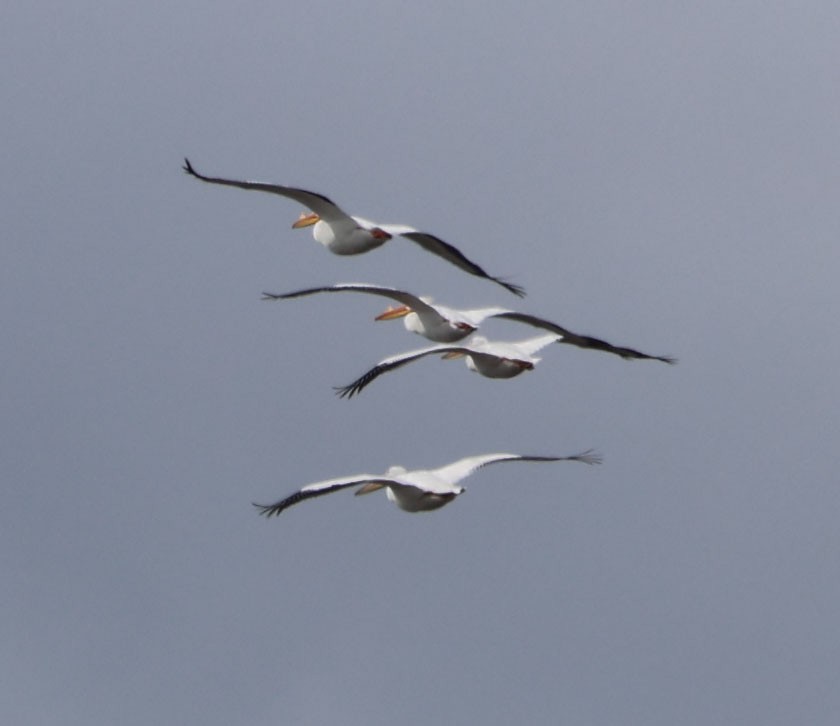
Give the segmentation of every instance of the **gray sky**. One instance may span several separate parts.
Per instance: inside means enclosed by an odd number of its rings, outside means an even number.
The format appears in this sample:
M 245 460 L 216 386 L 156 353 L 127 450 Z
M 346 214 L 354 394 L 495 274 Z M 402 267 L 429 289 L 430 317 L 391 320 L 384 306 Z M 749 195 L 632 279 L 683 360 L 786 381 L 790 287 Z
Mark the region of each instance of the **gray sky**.
M 3 312 L 2 437 L 0 721 L 18 724 L 556 724 L 831 724 L 840 710 L 840 601 L 837 456 L 840 181 L 840 8 L 834 3 L 707 2 L 686 10 L 667 3 L 176 3 L 13 3 L 0 24 L 4 142 L 0 178 L 4 212 L 0 294 Z M 264 304 L 259 293 L 343 281 L 389 283 L 458 306 L 511 305 L 611 341 L 681 358 L 675 368 L 558 346 L 545 350 L 538 370 L 511 381 L 487 381 L 457 364 L 425 360 L 379 380 L 355 400 L 337 400 L 330 386 L 347 383 L 383 356 L 423 345 L 396 323 L 373 323 L 382 301 L 349 295 Z M 321 191 L 357 215 L 418 226 L 442 236 L 488 269 L 528 288 L 524 302 L 401 241 L 355 259 L 335 257 L 290 225 L 301 209 L 288 200 L 199 184 L 179 171 L 185 154 L 205 173 L 282 182 Z M 390 466 L 435 467 L 466 455 L 497 451 L 567 455 L 592 446 L 604 453 L 604 466 L 503 464 L 473 476 L 459 500 L 434 514 L 406 515 L 378 495 L 356 500 L 346 492 L 299 505 L 268 523 L 249 504 L 274 500 L 308 482 Z M 533 331 L 497 320 L 486 333 L 511 340 Z

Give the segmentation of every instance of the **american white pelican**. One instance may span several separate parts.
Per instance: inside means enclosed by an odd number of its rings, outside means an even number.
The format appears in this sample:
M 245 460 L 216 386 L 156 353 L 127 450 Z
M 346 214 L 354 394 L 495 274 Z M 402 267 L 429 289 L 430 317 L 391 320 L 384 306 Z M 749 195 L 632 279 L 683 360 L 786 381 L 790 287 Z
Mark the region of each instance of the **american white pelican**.
M 426 356 L 440 354 L 444 358 L 465 357 L 468 369 L 490 378 L 511 378 L 527 370 L 532 370 L 539 360 L 533 354 L 544 347 L 559 340 L 558 335 L 550 334 L 515 342 L 492 342 L 482 337 L 477 336 L 469 343 L 458 345 L 453 344 L 433 346 L 389 357 L 381 361 L 351 384 L 335 388 L 338 396 L 350 398 L 359 393 L 378 376 Z
M 437 469 L 408 471 L 400 466 L 391 466 L 384 475 L 371 475 L 365 474 L 322 481 L 307 485 L 298 491 L 281 500 L 269 505 L 254 504 L 265 517 L 277 516 L 285 509 L 303 500 L 325 495 L 348 487 L 361 486 L 356 492 L 357 497 L 385 487 L 388 499 L 405 511 L 412 512 L 428 511 L 440 508 L 466 490 L 457 483 L 482 467 L 503 461 L 535 461 L 539 462 L 576 461 L 588 464 L 599 464 L 603 460 L 599 454 L 590 450 L 571 456 L 532 456 L 512 454 L 490 454 L 467 457 Z
M 420 297 L 398 289 L 370 284 L 352 283 L 343 283 L 334 285 L 306 289 L 281 294 L 263 293 L 263 299 L 270 300 L 289 299 L 324 292 L 361 292 L 389 298 L 402 304 L 398 307 L 389 309 L 377 316 L 375 320 L 390 320 L 402 317 L 406 329 L 435 342 L 444 343 L 456 342 L 465 338 L 477 330 L 485 319 L 498 318 L 512 320 L 550 331 L 560 337 L 557 342 L 569 344 L 582 348 L 589 348 L 615 354 L 625 359 L 649 359 L 674 364 L 676 359 L 666 356 L 650 355 L 631 348 L 616 346 L 598 338 L 578 334 L 545 319 L 500 307 L 460 310 L 433 303 L 430 298 Z
M 309 208 L 311 213 L 303 213 L 291 227 L 300 228 L 313 225 L 313 237 L 333 253 L 341 255 L 352 255 L 366 252 L 380 246 L 395 236 L 402 236 L 416 243 L 426 250 L 443 258 L 470 274 L 491 280 L 518 296 L 524 296 L 524 288 L 490 275 L 481 267 L 464 256 L 457 248 L 435 236 L 404 225 L 390 224 L 380 224 L 358 217 L 351 217 L 329 199 L 321 194 L 297 188 L 267 183 L 234 180 L 205 176 L 197 172 L 186 157 L 184 167 L 185 172 L 205 182 L 271 193 L 289 198 Z

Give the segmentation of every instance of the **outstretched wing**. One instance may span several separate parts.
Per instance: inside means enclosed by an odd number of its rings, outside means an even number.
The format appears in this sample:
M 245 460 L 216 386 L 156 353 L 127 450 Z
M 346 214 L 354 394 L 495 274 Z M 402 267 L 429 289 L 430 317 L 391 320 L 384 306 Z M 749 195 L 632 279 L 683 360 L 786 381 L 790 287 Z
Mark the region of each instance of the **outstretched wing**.
M 355 381 L 345 386 L 335 387 L 336 393 L 342 398 L 351 398 L 362 391 L 365 387 L 382 374 L 403 366 L 420 358 L 430 355 L 452 353 L 471 354 L 475 352 L 470 347 L 450 345 L 438 345 L 401 354 L 382 360 Z
M 349 477 L 327 480 L 307 485 L 298 491 L 270 505 L 253 504 L 259 509 L 259 513 L 267 517 L 277 516 L 285 509 L 304 500 L 329 494 L 346 488 L 369 483 L 379 483 L 386 484 L 391 483 L 391 479 L 364 474 Z
M 263 299 L 270 300 L 288 299 L 320 293 L 351 292 L 358 292 L 376 295 L 389 298 L 399 302 L 408 307 L 415 312 L 436 312 L 435 308 L 413 294 L 393 288 L 369 284 L 357 283 L 340 283 L 335 285 L 310 288 L 286 293 L 278 294 L 263 292 Z
M 587 348 L 599 350 L 617 355 L 625 359 L 647 359 L 658 360 L 672 365 L 677 362 L 675 358 L 667 356 L 650 355 L 631 348 L 616 346 L 595 337 L 577 334 L 557 324 L 532 315 L 510 311 L 496 313 L 493 317 L 513 320 L 551 331 L 563 338 L 557 342 L 570 344 L 582 348 Z
M 197 172 L 191 164 L 189 160 L 185 158 L 183 168 L 186 173 L 196 178 L 209 183 L 235 187 L 247 190 L 256 190 L 279 195 L 293 200 L 309 208 L 326 222 L 336 222 L 352 218 L 327 197 L 318 193 L 292 187 L 268 183 L 249 181 L 243 181 L 214 177 L 208 177 Z
M 393 225 L 379 225 L 381 229 L 394 236 L 402 236 L 416 243 L 426 250 L 443 258 L 468 273 L 480 277 L 493 281 L 519 297 L 524 297 L 525 293 L 524 288 L 488 274 L 482 267 L 470 260 L 461 252 L 457 248 L 434 235 L 420 231 L 408 226 L 392 224 Z
M 508 308 L 498 307 L 489 307 L 485 308 L 467 309 L 458 311 L 463 319 L 478 327 L 487 319 L 493 317 L 498 317 L 501 313 L 511 312 Z
M 529 356 L 532 356 L 545 347 L 555 342 L 562 342 L 557 334 L 554 333 L 520 341 L 516 341 L 513 345 L 520 350 Z
M 436 475 L 453 484 L 470 475 L 480 468 L 496 463 L 507 461 L 530 461 L 541 462 L 576 461 L 588 464 L 598 464 L 602 462 L 602 457 L 592 449 L 570 456 L 536 456 L 512 454 L 490 454 L 467 457 L 432 471 Z

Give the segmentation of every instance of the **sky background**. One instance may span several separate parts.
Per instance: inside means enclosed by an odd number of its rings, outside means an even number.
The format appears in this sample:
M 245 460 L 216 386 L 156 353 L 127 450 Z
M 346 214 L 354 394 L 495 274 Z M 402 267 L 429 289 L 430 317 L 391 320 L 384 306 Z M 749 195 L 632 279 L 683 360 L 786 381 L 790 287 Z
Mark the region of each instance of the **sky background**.
M 0 547 L 0 721 L 19 725 L 274 724 L 835 724 L 840 707 L 840 530 L 838 523 L 840 131 L 840 7 L 836 3 L 708 2 L 689 7 L 657 2 L 216 2 L 36 2 L 6 6 L 0 23 L 2 387 Z M 267 304 L 259 293 L 350 281 L 398 286 L 454 306 L 509 305 L 613 342 L 680 358 L 675 368 L 557 345 L 545 350 L 537 370 L 510 381 L 484 380 L 460 364 L 427 359 L 381 379 L 350 402 L 332 394 L 383 357 L 425 344 L 396 323 L 373 323 L 385 301 L 347 294 Z M 357 258 L 334 257 L 292 224 L 301 207 L 282 198 L 201 184 L 180 171 L 184 155 L 206 174 L 289 183 L 325 193 L 353 214 L 416 226 L 442 236 L 490 271 L 528 288 L 523 302 L 401 240 Z M 604 453 L 605 465 L 501 464 L 473 475 L 463 496 L 437 513 L 406 515 L 379 494 L 357 500 L 345 492 L 302 504 L 267 522 L 250 505 L 280 499 L 308 482 L 389 467 L 427 468 L 478 453 L 571 454 L 591 446 Z M 484 332 L 511 341 L 535 331 L 496 320 Z

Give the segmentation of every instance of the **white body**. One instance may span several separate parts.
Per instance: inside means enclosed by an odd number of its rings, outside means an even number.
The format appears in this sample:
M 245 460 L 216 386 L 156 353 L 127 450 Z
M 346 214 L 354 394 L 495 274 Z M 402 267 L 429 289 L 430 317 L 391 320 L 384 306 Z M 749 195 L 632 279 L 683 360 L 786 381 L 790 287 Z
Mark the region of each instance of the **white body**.
M 442 343 L 453 343 L 464 339 L 477 330 L 483 320 L 494 311 L 501 311 L 501 308 L 490 308 L 482 310 L 466 310 L 462 311 L 428 303 L 426 307 L 417 307 L 404 315 L 404 326 L 408 331 L 422 336 L 432 341 Z
M 401 467 L 392 467 L 389 472 L 400 485 L 385 485 L 387 498 L 401 509 L 408 512 L 432 511 L 443 506 L 465 491 L 463 487 L 444 480 L 434 471 L 419 470 L 407 472 Z
M 353 255 L 367 252 L 384 244 L 391 236 L 375 235 L 370 232 L 377 227 L 372 223 L 360 218 L 347 217 L 329 222 L 319 219 L 313 226 L 313 238 L 336 255 Z

